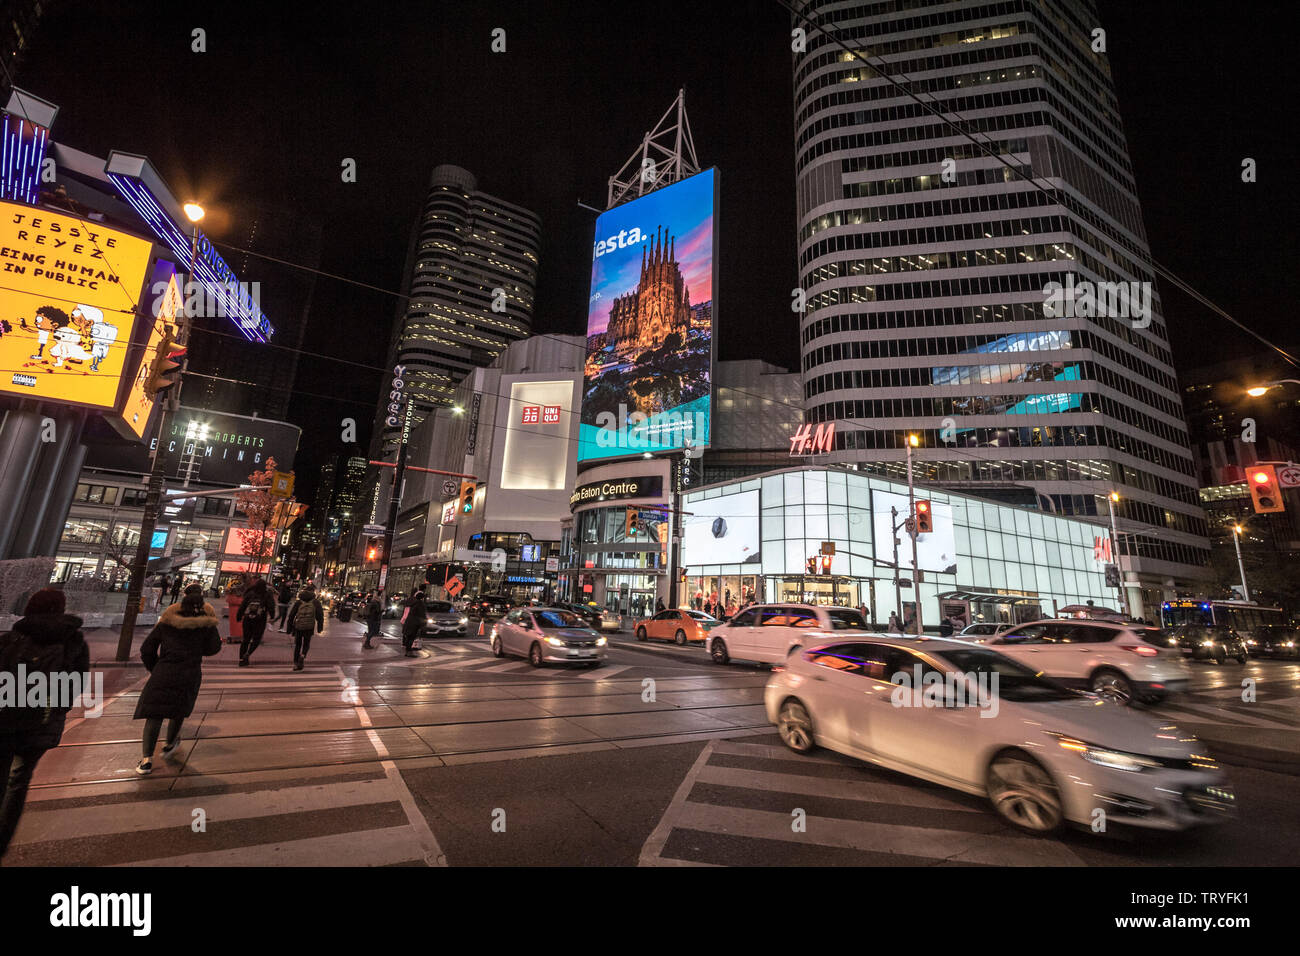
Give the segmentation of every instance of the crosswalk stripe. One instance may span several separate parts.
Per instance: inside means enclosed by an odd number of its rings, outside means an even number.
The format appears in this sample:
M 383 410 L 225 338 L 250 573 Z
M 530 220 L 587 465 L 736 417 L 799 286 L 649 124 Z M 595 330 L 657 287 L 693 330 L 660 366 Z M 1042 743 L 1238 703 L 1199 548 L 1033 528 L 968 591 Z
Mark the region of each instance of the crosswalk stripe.
M 188 866 L 216 867 L 303 866 L 307 867 L 376 866 L 423 860 L 424 851 L 413 827 L 405 826 L 361 831 L 275 843 L 131 862 L 120 865 L 136 867 L 165 867 Z
M 674 828 L 683 828 L 718 834 L 832 847 L 869 852 L 990 865 L 1085 866 L 1084 861 L 1062 843 L 1033 837 L 1021 837 L 1005 832 L 982 834 L 924 827 L 807 816 L 805 832 L 793 833 L 790 813 L 746 809 L 732 806 L 718 806 L 686 801 L 673 823 Z
M 848 758 L 827 756 L 816 753 L 798 755 L 785 747 L 775 745 L 723 740 L 715 743 L 714 752 L 730 755 L 756 757 L 771 759 L 797 760 L 802 763 L 814 763 L 846 766 Z
M 503 663 L 499 663 L 494 666 L 481 668 L 479 672 L 485 673 L 492 672 L 494 673 L 527 670 L 533 669 L 531 664 L 525 661 L 511 661 Z
M 341 807 L 397 802 L 397 795 L 387 778 L 224 794 L 217 794 L 48 810 L 37 809 L 24 814 L 14 843 L 30 843 L 190 826 L 194 808 L 202 807 L 208 821 L 213 823 Z
M 1209 723 L 1231 725 L 1244 725 L 1271 728 L 1293 728 L 1294 724 L 1259 716 L 1242 714 L 1233 711 L 1184 703 L 1176 706 L 1162 707 L 1157 715 L 1183 719 L 1195 723 Z
M 603 665 L 594 669 L 578 674 L 581 679 L 592 680 L 603 680 L 612 678 L 616 674 L 629 670 L 631 666 L 618 666 L 610 668 Z
M 870 780 L 849 780 L 706 765 L 696 779 L 698 783 L 706 783 L 753 790 L 780 792 L 870 803 L 901 804 L 932 809 L 959 810 L 980 813 L 984 808 L 970 805 L 908 785 L 884 783 Z

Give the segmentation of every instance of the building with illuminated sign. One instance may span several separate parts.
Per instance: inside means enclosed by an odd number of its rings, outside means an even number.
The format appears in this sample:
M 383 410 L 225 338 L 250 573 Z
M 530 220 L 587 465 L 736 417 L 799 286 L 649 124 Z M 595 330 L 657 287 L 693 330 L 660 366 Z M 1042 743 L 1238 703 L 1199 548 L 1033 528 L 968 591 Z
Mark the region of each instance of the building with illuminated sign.
M 1176 586 L 1200 580 L 1208 553 L 1186 424 L 1109 66 L 1086 42 L 1097 20 L 1092 2 L 980 4 L 858 4 L 827 1 L 801 5 L 813 21 L 828 24 L 849 47 L 885 60 L 895 79 L 907 77 L 913 91 L 989 141 L 995 156 L 982 151 L 821 31 L 809 29 L 806 52 L 794 57 L 799 277 L 807 302 L 799 326 L 808 422 L 836 424 L 836 459 L 886 477 L 903 477 L 906 433 L 922 436 L 915 469 L 919 480 L 956 489 L 1032 488 L 1043 510 L 1107 523 L 1107 494 L 1118 490 L 1121 562 L 1133 600 L 1149 610 Z M 1102 305 L 1083 294 L 1106 283 L 1124 284 Z M 1006 164 L 1030 170 L 1038 185 L 1019 179 Z M 1066 287 L 1079 298 L 1062 302 Z
M 474 369 L 488 366 L 509 344 L 527 336 L 531 330 L 540 238 L 540 219 L 527 209 L 479 190 L 474 175 L 459 167 L 445 164 L 434 168 L 422 214 L 414 230 L 407 261 L 403 304 L 398 315 L 389 352 L 388 368 L 400 364 L 407 367 L 406 390 L 417 425 L 431 408 L 452 405 L 458 384 Z M 383 428 L 382 414 L 376 421 L 373 457 L 382 454 L 398 430 Z

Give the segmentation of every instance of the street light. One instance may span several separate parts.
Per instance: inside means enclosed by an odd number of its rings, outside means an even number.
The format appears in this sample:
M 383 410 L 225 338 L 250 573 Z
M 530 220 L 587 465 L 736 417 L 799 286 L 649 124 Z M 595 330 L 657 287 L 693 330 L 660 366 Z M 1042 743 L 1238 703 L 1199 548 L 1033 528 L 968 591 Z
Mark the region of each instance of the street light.
M 1280 379 L 1267 382 L 1260 385 L 1249 387 L 1245 390 L 1247 395 L 1257 398 L 1262 396 L 1272 388 L 1280 386 L 1284 384 L 1296 384 L 1300 385 L 1300 380 L 1294 379 Z
M 195 202 L 188 202 L 183 205 L 183 210 L 188 219 L 193 223 L 198 223 L 205 217 L 205 209 L 199 204 Z
M 907 458 L 909 531 L 912 547 L 913 581 L 913 590 L 915 613 L 915 629 L 917 639 L 922 638 L 921 605 L 918 577 L 919 561 L 917 551 L 917 525 L 914 494 L 913 469 L 913 449 L 919 446 L 919 437 L 914 433 L 907 435 Z M 897 566 L 894 571 L 897 575 Z
M 1233 536 L 1236 553 L 1241 579 L 1243 598 L 1244 602 L 1251 602 L 1250 594 L 1248 589 L 1242 556 L 1240 542 L 1240 535 L 1243 529 L 1240 523 L 1234 523 L 1233 528 Z
M 1120 574 L 1119 595 L 1124 615 L 1130 617 L 1130 613 L 1127 589 L 1125 588 L 1119 559 L 1118 544 L 1118 535 L 1116 527 L 1114 504 L 1120 500 L 1119 492 L 1111 491 L 1108 495 L 1108 507 L 1111 529 L 1111 538 L 1112 558 Z

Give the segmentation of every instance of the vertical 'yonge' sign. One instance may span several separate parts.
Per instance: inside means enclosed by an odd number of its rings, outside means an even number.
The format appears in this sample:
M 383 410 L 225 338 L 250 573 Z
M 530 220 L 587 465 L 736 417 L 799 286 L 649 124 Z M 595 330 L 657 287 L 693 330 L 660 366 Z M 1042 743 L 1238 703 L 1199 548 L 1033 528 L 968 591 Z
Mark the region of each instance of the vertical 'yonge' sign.
M 397 427 L 401 420 L 401 415 L 404 398 L 404 377 L 406 370 L 406 365 L 398 365 L 394 367 L 394 376 L 390 384 L 389 403 L 386 408 L 388 413 L 385 419 L 386 426 L 392 428 Z
M 710 169 L 603 213 L 597 220 L 593 259 L 578 461 L 709 445 L 714 307 L 714 233 L 717 171 Z

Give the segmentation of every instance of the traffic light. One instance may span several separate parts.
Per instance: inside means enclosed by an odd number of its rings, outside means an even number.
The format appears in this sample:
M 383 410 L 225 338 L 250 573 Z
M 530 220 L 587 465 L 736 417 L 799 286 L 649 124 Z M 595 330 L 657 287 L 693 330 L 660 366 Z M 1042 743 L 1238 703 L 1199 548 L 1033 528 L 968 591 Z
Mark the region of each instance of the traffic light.
M 822 554 L 820 558 L 820 566 L 821 574 L 826 575 L 830 574 L 833 559 L 833 555 L 826 554 Z
M 818 560 L 817 556 L 812 556 L 807 559 L 807 573 L 810 575 L 817 575 L 817 570 Z
M 470 514 L 473 512 L 476 489 L 476 484 L 473 482 L 462 482 L 461 485 L 459 498 L 460 504 L 460 512 L 463 514 Z
M 1274 465 L 1255 465 L 1247 470 L 1247 481 L 1255 513 L 1280 513 L 1285 510 Z
M 157 400 L 159 395 L 179 383 L 187 350 L 175 342 L 170 326 L 155 348 L 151 361 L 149 374 L 144 386 L 144 391 L 147 397 Z
M 625 511 L 625 537 L 628 538 L 634 537 L 638 532 L 638 510 L 635 508 L 627 508 Z
M 918 534 L 923 533 L 931 533 L 933 530 L 931 504 L 930 500 L 918 500 L 915 504 L 915 510 L 916 530 Z

